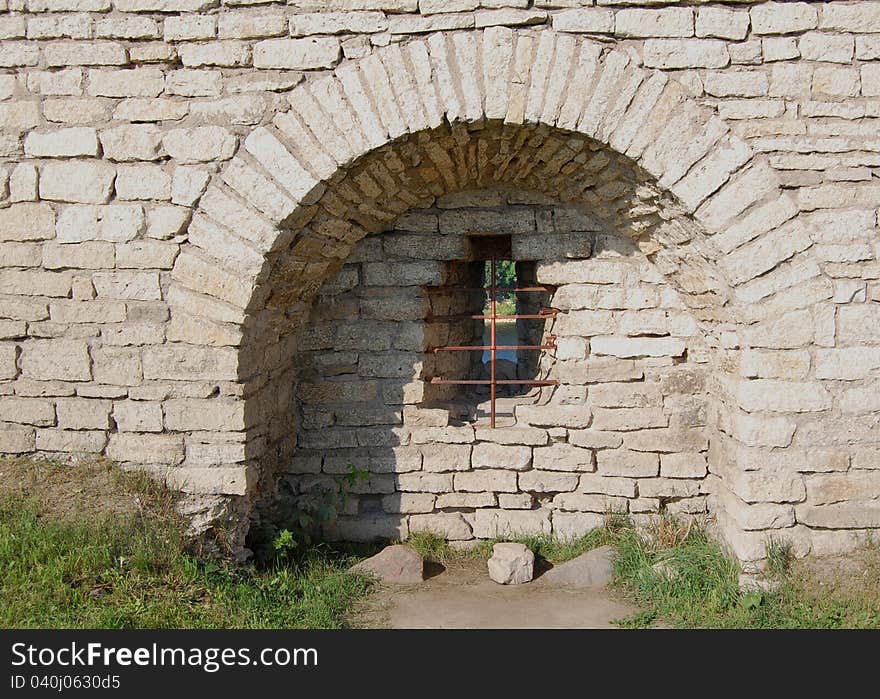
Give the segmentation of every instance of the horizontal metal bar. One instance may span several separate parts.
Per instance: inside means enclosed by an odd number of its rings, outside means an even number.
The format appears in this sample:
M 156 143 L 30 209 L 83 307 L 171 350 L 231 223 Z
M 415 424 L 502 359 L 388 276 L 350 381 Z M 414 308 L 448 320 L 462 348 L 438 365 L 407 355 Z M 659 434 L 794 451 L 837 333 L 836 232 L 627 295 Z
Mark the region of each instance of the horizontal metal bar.
M 494 289 L 495 292 L 527 293 L 534 292 L 550 292 L 551 290 L 547 287 L 542 286 L 528 287 L 468 287 L 446 286 L 440 286 L 436 287 L 426 287 L 425 291 L 430 294 L 437 293 L 462 292 L 472 292 L 483 291 L 488 292 Z
M 522 385 L 545 386 L 554 386 L 560 383 L 556 380 L 497 380 L 493 382 L 498 385 Z M 434 377 L 430 379 L 430 384 L 479 385 L 489 385 L 493 383 L 491 380 L 457 380 L 443 379 L 438 377 Z
M 557 349 L 556 344 L 549 344 L 545 345 L 497 345 L 493 347 L 492 345 L 467 346 L 447 346 L 428 349 L 428 351 L 435 353 L 443 351 L 459 351 L 482 350 L 489 350 L 493 349 L 500 350 L 550 350 Z
M 555 318 L 559 311 L 555 309 L 552 309 L 536 314 L 490 315 L 478 315 L 466 314 L 444 315 L 435 316 L 430 315 L 426 318 L 426 322 L 441 320 L 459 320 L 466 319 L 489 320 L 494 318 L 495 320 L 522 319 L 542 319 Z

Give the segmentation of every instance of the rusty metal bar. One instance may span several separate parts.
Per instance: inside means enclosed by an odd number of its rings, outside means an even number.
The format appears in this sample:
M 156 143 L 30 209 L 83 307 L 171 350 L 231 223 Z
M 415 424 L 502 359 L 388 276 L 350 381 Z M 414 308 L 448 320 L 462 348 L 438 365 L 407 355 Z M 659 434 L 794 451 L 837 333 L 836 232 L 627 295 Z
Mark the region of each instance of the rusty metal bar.
M 491 345 L 480 345 L 478 346 L 469 345 L 465 346 L 446 346 L 434 348 L 430 348 L 428 352 L 437 353 L 443 351 L 465 351 L 480 350 L 484 351 L 492 348 Z M 501 350 L 546 350 L 557 349 L 556 344 L 547 344 L 545 345 L 496 345 L 496 349 Z
M 490 390 L 491 420 L 490 427 L 495 429 L 495 420 L 496 392 L 497 388 L 496 379 L 496 355 L 497 351 L 496 330 L 496 324 L 497 320 L 496 313 L 496 258 L 493 254 L 491 261 L 490 311 L 490 321 L 491 325 L 490 334 L 490 380 L 491 378 Z
M 519 379 L 515 380 L 499 379 L 494 382 L 496 385 L 518 385 L 541 386 L 553 386 L 558 385 L 558 380 L 533 380 Z M 430 384 L 441 385 L 488 385 L 494 383 L 490 380 L 461 380 L 443 379 L 439 377 L 434 377 L 430 379 Z
M 437 385 L 490 385 L 490 426 L 495 429 L 496 423 L 497 385 L 553 386 L 559 383 L 555 380 L 497 379 L 496 364 L 498 350 L 545 350 L 556 349 L 555 336 L 549 336 L 547 345 L 497 345 L 497 320 L 541 319 L 555 318 L 559 311 L 555 309 L 543 309 L 533 314 L 498 315 L 496 303 L 498 292 L 527 292 L 550 291 L 545 287 L 496 287 L 497 271 L 497 258 L 494 254 L 489 260 L 491 280 L 488 287 L 453 287 L 447 286 L 426 288 L 427 294 L 436 293 L 488 291 L 490 304 L 489 314 L 458 314 L 438 316 L 428 315 L 426 322 L 445 320 L 488 320 L 490 324 L 490 345 L 447 346 L 434 348 L 428 351 L 435 353 L 443 351 L 490 351 L 490 378 L 486 380 L 460 380 L 432 377 L 429 383 Z
M 462 292 L 466 292 L 487 291 L 486 287 L 467 287 L 445 286 L 438 286 L 436 287 L 427 287 L 426 292 L 430 294 L 437 293 Z M 496 292 L 528 293 L 533 292 L 548 292 L 552 289 L 542 286 L 537 286 L 533 287 L 496 287 Z
M 489 320 L 493 318 L 497 320 L 536 319 L 551 319 L 555 318 L 559 311 L 556 309 L 546 309 L 537 314 L 522 314 L 500 315 L 458 314 L 437 316 L 429 314 L 426 319 L 426 321 L 475 319 L 476 320 Z

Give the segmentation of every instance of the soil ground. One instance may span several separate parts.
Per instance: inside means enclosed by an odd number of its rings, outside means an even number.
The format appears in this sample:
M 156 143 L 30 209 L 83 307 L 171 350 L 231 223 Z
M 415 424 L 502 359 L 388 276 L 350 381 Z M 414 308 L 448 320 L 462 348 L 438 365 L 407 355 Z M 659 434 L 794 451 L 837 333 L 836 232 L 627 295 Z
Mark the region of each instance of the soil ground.
M 352 626 L 374 628 L 615 628 L 613 621 L 633 614 L 637 609 L 607 589 L 574 589 L 551 586 L 538 577 L 530 583 L 519 585 L 498 585 L 488 578 L 485 559 L 467 558 L 453 561 L 444 566 L 436 564 L 427 572 L 430 576 L 423 584 L 402 586 L 381 585 L 357 607 L 350 621 Z
M 88 459 L 69 464 L 57 462 L 19 458 L 15 459 L 0 459 L 0 497 L 20 495 L 35 499 L 40 503 L 40 515 L 48 519 L 67 520 L 85 515 L 97 519 L 107 515 L 117 515 L 137 512 L 143 505 L 141 496 L 131 488 L 131 481 L 121 477 L 121 472 L 110 462 Z M 163 489 L 151 483 L 145 474 L 130 474 L 130 478 L 137 479 L 147 487 L 151 495 L 159 494 Z M 167 494 L 164 499 L 172 499 Z
M 807 557 L 792 564 L 791 577 L 795 580 L 799 597 L 815 600 L 830 597 L 846 602 L 868 605 L 880 610 L 880 549 L 875 545 L 856 550 L 843 555 L 819 557 Z
M 351 559 L 333 557 L 308 570 L 261 571 L 248 567 L 225 570 L 219 583 L 182 554 L 143 549 L 145 571 L 119 573 L 115 552 L 119 546 L 144 546 L 143 527 L 161 538 L 170 535 L 163 527 L 172 521 L 174 496 L 143 474 L 125 473 L 100 460 L 65 464 L 25 459 L 0 459 L 0 503 L 21 494 L 38 505 L 38 520 L 49 527 L 43 534 L 9 509 L 6 523 L 8 567 L 35 555 L 42 566 L 22 567 L 17 611 L 7 617 L 7 625 L 27 625 L 156 626 L 202 625 L 316 628 L 342 626 L 392 628 L 583 628 L 612 626 L 615 620 L 634 616 L 675 626 L 757 628 L 880 628 L 880 546 L 868 540 L 862 548 L 845 555 L 792 561 L 783 595 L 768 596 L 756 606 L 753 598 L 734 600 L 733 607 L 718 611 L 716 598 L 697 585 L 703 596 L 695 597 L 689 583 L 710 577 L 716 587 L 720 572 L 706 568 L 707 545 L 669 542 L 681 561 L 700 570 L 673 589 L 643 590 L 644 604 L 657 606 L 642 613 L 618 590 L 577 590 L 551 587 L 539 578 L 522 586 L 501 586 L 489 581 L 483 557 L 474 554 L 451 558 L 444 567 L 434 563 L 428 581 L 414 587 L 368 586 L 343 574 Z M 76 597 L 77 591 L 66 585 L 34 595 L 52 581 L 44 565 L 50 558 L 59 569 L 82 567 L 83 541 L 66 539 L 67 534 L 51 524 L 68 521 L 76 530 L 84 522 L 117 521 L 129 527 L 132 514 L 139 514 L 137 531 L 104 532 L 106 542 L 92 546 L 89 578 L 113 577 L 118 595 L 103 601 Z M 159 611 L 131 613 L 132 601 L 140 599 L 147 588 Z M 633 596 L 632 583 L 654 564 L 651 556 L 623 574 Z M 32 549 L 16 549 L 15 531 L 30 532 Z M 222 613 L 213 614 L 201 601 L 193 608 L 193 599 L 210 600 Z M 75 596 L 78 608 L 54 599 Z M 10 567 L 4 593 L 9 595 Z M 105 553 L 113 565 L 104 565 Z

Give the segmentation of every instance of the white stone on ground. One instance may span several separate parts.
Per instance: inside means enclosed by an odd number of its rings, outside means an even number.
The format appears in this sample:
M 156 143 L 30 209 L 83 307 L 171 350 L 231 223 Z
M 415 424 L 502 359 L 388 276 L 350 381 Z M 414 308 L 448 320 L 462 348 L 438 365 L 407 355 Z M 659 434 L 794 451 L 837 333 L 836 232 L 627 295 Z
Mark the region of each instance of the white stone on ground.
M 487 562 L 489 577 L 495 582 L 501 584 L 519 584 L 531 581 L 533 577 L 535 554 L 522 544 L 514 543 L 498 543 L 493 546 L 493 555 Z

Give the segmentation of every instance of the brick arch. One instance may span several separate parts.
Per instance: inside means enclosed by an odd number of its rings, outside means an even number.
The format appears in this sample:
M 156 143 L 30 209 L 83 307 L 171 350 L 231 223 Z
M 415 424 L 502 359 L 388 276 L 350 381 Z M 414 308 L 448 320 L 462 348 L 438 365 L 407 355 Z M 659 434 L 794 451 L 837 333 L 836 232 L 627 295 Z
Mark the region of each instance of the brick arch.
M 765 246 L 772 246 L 772 233 L 795 214 L 770 167 L 711 110 L 692 101 L 681 86 L 661 71 L 641 68 L 624 50 L 550 30 L 538 32 L 495 27 L 479 32 L 441 32 L 420 40 L 380 48 L 365 58 L 344 62 L 333 72 L 294 88 L 287 96 L 292 108 L 277 115 L 271 124 L 257 128 L 244 140 L 243 147 L 212 183 L 195 212 L 188 245 L 173 271 L 174 284 L 182 291 L 200 289 L 200 279 L 216 277 L 212 296 L 232 306 L 223 317 L 238 319 L 259 309 L 265 300 L 262 284 L 270 272 L 268 261 L 304 238 L 300 233 L 320 209 L 365 231 L 383 222 L 377 217 L 363 221 L 331 207 L 340 201 L 333 188 L 370 155 L 402 138 L 469 124 L 497 124 L 550 130 L 560 138 L 579 137 L 599 144 L 632 166 L 661 200 L 650 233 L 659 246 L 648 253 L 675 285 L 691 294 L 710 290 L 722 306 L 731 301 L 730 283 L 743 283 L 767 270 L 737 269 L 738 259 L 729 260 L 735 242 L 764 236 Z M 234 274 L 224 264 L 224 247 L 217 240 L 230 229 L 243 243 L 230 238 L 228 256 L 239 264 Z M 475 184 L 456 177 L 444 183 L 447 190 Z M 755 213 L 730 231 L 731 224 L 750 206 Z M 773 211 L 762 228 L 760 203 Z M 713 239 L 718 232 L 728 236 L 720 247 Z M 789 224 L 786 238 L 797 237 Z
M 443 32 L 403 44 L 392 44 L 298 86 L 287 95 L 291 108 L 255 130 L 201 198 L 189 228 L 189 241 L 175 262 L 169 296 L 172 320 L 187 318 L 193 331 L 184 342 L 226 348 L 235 353 L 242 398 L 230 407 L 233 429 L 251 433 L 241 461 L 210 474 L 180 472 L 178 482 L 192 491 L 251 496 L 269 486 L 256 487 L 266 455 L 285 426 L 276 419 L 291 399 L 284 386 L 296 340 L 294 329 L 321 283 L 333 274 L 356 241 L 420 202 L 418 197 L 511 180 L 552 191 L 561 180 L 584 184 L 563 192 L 563 198 L 594 208 L 616 227 L 635 230 L 639 245 L 719 339 L 725 331 L 735 336 L 742 305 L 761 301 L 760 277 L 780 261 L 780 246 L 794 256 L 810 246 L 809 231 L 795 219 L 796 207 L 784 196 L 770 167 L 711 110 L 689 99 L 684 88 L 662 72 L 643 69 L 625 50 L 563 33 L 492 28 L 479 32 Z M 624 173 L 619 192 L 601 179 L 603 157 Z M 501 152 L 510 156 L 505 173 L 496 165 Z M 725 397 L 719 395 L 720 421 L 724 425 Z M 544 176 L 559 164 L 563 178 Z M 409 168 L 397 162 L 409 156 Z

